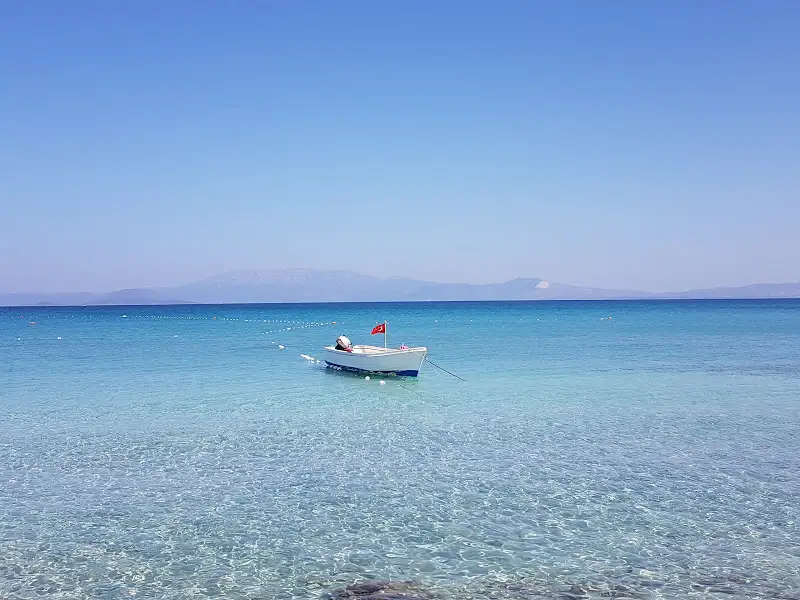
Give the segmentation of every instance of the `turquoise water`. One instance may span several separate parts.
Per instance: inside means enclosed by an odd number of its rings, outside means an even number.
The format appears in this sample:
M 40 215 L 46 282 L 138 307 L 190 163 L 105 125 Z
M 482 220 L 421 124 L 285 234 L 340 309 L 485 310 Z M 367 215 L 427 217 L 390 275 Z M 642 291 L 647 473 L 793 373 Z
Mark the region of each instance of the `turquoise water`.
M 800 301 L 655 302 L 302 305 L 0 309 L 0 598 L 323 598 L 337 588 L 365 579 L 414 579 L 423 591 L 444 599 L 624 597 L 649 598 L 800 598 Z M 389 344 L 428 345 L 431 360 L 466 379 L 463 383 L 426 366 L 418 379 L 371 379 L 329 371 L 299 355 L 321 358 L 320 348 L 344 332 L 356 343 L 383 341 L 368 335 L 374 323 L 389 320 Z

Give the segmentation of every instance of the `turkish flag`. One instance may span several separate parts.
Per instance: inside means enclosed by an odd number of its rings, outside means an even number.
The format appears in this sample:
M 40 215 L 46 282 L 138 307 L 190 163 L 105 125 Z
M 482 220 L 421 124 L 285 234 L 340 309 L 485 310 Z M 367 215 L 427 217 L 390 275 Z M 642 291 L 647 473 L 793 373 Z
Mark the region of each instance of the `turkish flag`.
M 386 332 L 386 324 L 382 323 L 373 328 L 371 334 L 385 334 Z

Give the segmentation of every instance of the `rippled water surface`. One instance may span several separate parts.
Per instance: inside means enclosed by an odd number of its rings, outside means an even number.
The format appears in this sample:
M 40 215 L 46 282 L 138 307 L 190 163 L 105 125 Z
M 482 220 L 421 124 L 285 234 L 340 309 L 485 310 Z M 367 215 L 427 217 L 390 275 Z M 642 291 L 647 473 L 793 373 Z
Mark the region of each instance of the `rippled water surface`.
M 415 594 L 445 599 L 626 597 L 631 598 L 800 598 L 800 301 L 527 303 L 0 309 L 0 598 L 321 598 L 353 582 L 372 579 L 415 580 Z M 434 362 L 468 380 L 463 383 L 426 365 L 419 379 L 370 379 L 328 371 L 300 354 L 321 358 L 320 348 L 344 332 L 355 342 L 369 342 L 373 324 L 388 318 L 391 344 L 427 344 Z

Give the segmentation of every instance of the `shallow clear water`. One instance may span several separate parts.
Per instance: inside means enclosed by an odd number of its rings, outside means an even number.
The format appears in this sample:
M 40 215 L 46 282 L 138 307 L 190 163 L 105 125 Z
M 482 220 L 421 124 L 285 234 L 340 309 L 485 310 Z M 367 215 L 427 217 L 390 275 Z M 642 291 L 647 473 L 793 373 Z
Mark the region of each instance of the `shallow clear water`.
M 439 598 L 639 597 L 644 598 L 800 598 L 800 301 L 746 302 L 604 302 L 0 309 L 0 598 L 315 598 L 362 579 L 411 579 Z M 390 344 L 427 344 L 431 360 L 466 379 L 463 383 L 426 366 L 419 379 L 370 379 L 329 371 L 299 355 L 321 356 L 320 348 L 345 332 L 355 343 L 383 341 L 368 335 L 374 323 L 389 319 Z

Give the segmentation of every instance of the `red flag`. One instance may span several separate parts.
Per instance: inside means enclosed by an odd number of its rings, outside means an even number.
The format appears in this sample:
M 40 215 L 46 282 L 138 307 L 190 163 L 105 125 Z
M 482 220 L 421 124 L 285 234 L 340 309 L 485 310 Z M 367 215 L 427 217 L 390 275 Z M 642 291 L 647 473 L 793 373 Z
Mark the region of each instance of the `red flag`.
M 386 324 L 382 323 L 373 328 L 371 334 L 385 334 L 386 332 Z

